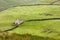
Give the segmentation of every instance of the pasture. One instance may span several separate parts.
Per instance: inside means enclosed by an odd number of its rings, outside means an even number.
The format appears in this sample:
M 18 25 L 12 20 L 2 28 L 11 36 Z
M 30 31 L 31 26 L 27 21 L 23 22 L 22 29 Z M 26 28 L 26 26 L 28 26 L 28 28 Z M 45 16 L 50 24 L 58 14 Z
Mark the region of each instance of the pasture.
M 12 27 L 12 23 L 14 23 L 14 21 L 18 18 L 20 18 L 24 21 L 31 19 L 35 19 L 46 18 L 60 18 L 60 6 L 56 6 L 52 5 L 54 6 L 49 5 L 51 6 L 47 6 L 43 5 L 45 6 L 28 6 L 18 7 L 20 6 L 12 8 L 11 8 L 4 11 L 0 12 L 0 30 L 4 30 L 14 27 L 13 25 Z M 60 37 L 60 20 L 50 20 L 46 21 L 40 21 L 26 22 L 22 23 L 24 24 L 19 25 L 19 27 L 13 30 L 9 31 L 9 32 L 13 33 L 22 34 L 28 34 L 35 35 L 43 37 L 48 37 L 55 38 L 59 39 Z M 46 30 L 46 31 L 45 32 L 45 30 Z M 51 31 L 51 32 L 50 33 L 50 31 Z

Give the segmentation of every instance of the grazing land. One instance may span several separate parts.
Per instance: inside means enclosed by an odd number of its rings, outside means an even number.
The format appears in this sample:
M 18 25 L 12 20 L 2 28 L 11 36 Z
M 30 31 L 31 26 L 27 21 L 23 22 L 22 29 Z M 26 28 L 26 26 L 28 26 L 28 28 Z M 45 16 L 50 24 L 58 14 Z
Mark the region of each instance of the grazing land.
M 6 10 L 6 9 L 18 6 L 25 5 L 29 5 L 38 4 L 42 5 L 43 4 L 56 4 L 60 5 L 60 0 L 0 0 L 0 11 Z
M 12 23 L 14 23 L 14 21 L 18 18 L 20 18 L 24 21 L 31 19 L 35 19 L 46 18 L 60 18 L 60 6 L 53 6 L 55 5 L 51 6 L 53 5 L 47 6 L 43 5 L 45 6 L 28 6 L 18 7 L 20 6 L 12 8 L 11 8 L 4 11 L 0 12 L 0 30 L 4 30 L 14 27 L 13 25 L 12 27 Z M 36 35 L 42 37 L 48 37 L 58 39 L 60 38 L 60 20 L 47 20 L 49 21 L 45 20 L 47 21 L 40 21 L 26 22 L 22 23 L 24 24 L 19 25 L 19 27 L 13 30 L 9 31 L 11 33 L 15 33 L 23 35 L 21 34 L 27 34 Z

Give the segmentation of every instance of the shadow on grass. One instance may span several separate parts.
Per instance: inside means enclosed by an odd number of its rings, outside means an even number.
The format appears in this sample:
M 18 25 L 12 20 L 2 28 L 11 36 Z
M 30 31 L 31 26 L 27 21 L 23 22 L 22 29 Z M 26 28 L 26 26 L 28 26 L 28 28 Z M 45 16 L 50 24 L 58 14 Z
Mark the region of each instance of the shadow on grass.
M 0 33 L 0 40 L 57 40 L 57 39 L 54 39 L 54 38 L 49 38 L 49 37 L 41 37 L 41 36 L 31 35 L 31 34 L 16 34 L 16 33 L 8 33 L 6 32 L 6 33 Z M 58 40 L 59 40 L 59 39 Z

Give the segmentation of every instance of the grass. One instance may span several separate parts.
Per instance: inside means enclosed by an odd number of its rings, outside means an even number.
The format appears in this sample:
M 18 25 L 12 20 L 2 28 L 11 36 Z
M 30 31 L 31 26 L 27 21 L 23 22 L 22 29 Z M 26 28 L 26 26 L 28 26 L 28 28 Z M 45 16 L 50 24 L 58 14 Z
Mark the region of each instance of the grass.
M 4 29 L 5 31 L 5 29 L 13 27 L 12 25 L 11 27 L 12 23 L 17 19 L 15 18 L 20 18 L 24 20 L 25 21 L 26 20 L 40 18 L 55 18 L 59 17 L 60 19 L 60 6 L 24 6 L 22 7 L 17 7 L 8 9 L 4 11 L 0 12 L 0 29 L 3 30 Z M 48 37 L 55 38 L 59 39 L 60 37 L 58 34 L 59 34 L 60 30 L 60 20 L 51 20 L 47 21 L 43 21 L 29 22 L 25 22 L 25 23 L 21 25 L 17 28 L 9 32 L 20 34 L 28 34 L 35 35 L 43 37 Z M 44 30 L 45 29 L 48 28 L 54 31 L 51 33 L 43 32 Z M 52 14 L 52 16 L 47 15 L 46 17 L 46 14 Z
M 0 33 L 0 40 L 60 40 L 60 39 L 56 39 L 47 37 L 43 37 L 34 35 L 28 34 L 24 34 L 22 35 L 14 33 Z
M 0 11 L 2 11 L 12 7 L 23 5 L 27 5 L 38 4 L 50 4 L 52 2 L 56 0 L 16 0 L 18 1 L 14 0 L 0 0 Z M 60 1 L 56 2 L 53 4 L 60 4 Z

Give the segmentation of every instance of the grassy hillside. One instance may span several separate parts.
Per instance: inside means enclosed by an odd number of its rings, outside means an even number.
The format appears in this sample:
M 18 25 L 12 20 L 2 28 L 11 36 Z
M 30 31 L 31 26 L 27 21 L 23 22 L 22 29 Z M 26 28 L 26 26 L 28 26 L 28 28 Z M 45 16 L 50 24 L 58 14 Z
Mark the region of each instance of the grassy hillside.
M 20 18 L 25 21 L 30 19 L 34 19 L 38 18 L 36 19 L 45 18 L 60 18 L 60 6 L 33 6 L 27 7 L 29 6 L 25 6 L 23 7 L 17 7 L 8 9 L 4 11 L 0 12 L 0 30 L 3 30 L 13 27 L 12 24 L 16 19 L 16 18 Z M 17 28 L 9 32 L 15 33 L 22 34 L 28 34 L 35 35 L 43 37 L 45 37 L 58 38 L 56 39 L 60 38 L 60 20 L 50 20 L 46 21 L 38 21 L 34 22 L 36 21 L 30 22 L 26 22 L 21 25 Z M 45 32 L 44 30 L 46 30 L 48 29 L 50 30 Z M 46 15 L 49 14 L 51 15 Z M 53 32 L 50 32 L 51 31 Z
M 54 1 L 56 0 L 0 0 L 0 11 L 13 7 L 22 5 L 26 5 L 39 4 L 49 4 Z M 56 2 L 53 4 L 60 4 L 60 1 Z
M 30 34 L 23 34 L 24 35 L 16 34 L 16 33 L 5 33 L 5 34 L 4 33 L 0 33 L 0 40 L 60 40 L 60 39 L 50 38 L 49 37 L 41 37 L 42 36 L 30 35 Z M 3 34 L 4 34 L 4 35 Z

